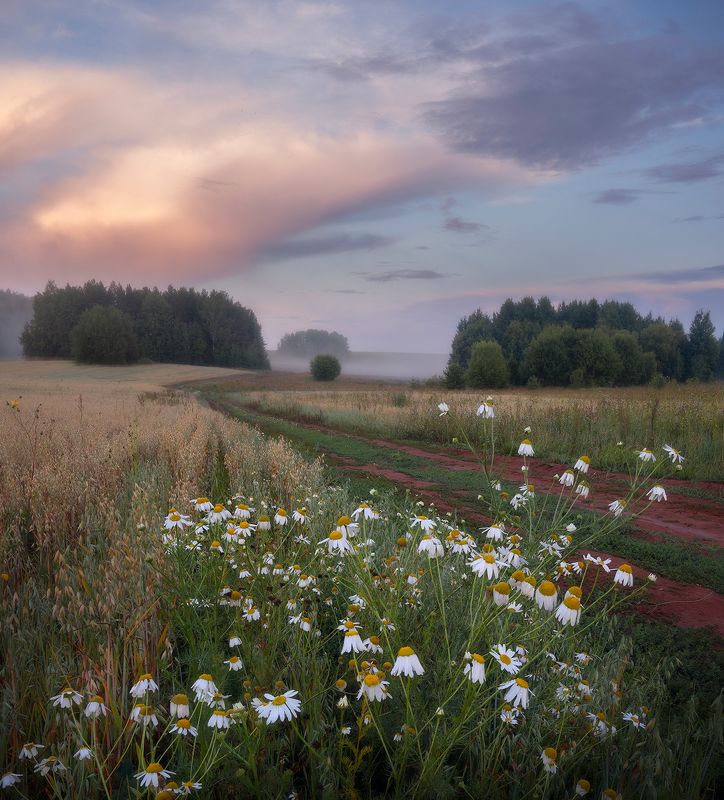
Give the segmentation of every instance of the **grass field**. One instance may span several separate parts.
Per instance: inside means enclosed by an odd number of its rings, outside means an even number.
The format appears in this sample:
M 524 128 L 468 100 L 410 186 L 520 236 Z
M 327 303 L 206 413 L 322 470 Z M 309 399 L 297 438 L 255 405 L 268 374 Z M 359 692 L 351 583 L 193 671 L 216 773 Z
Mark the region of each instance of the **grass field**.
M 326 416 L 322 431 L 290 405 L 290 386 L 323 415 L 334 393 L 347 412 L 361 399 L 395 420 L 397 408 L 437 430 L 437 395 L 350 380 L 316 398 L 304 378 L 181 367 L 82 368 L 60 362 L 1 363 L 0 445 L 0 773 L 11 797 L 150 797 L 167 800 L 181 793 L 213 798 L 570 797 L 588 787 L 588 797 L 716 797 L 721 729 L 721 642 L 710 631 L 681 629 L 624 613 L 657 588 L 638 572 L 630 589 L 590 561 L 577 566 L 580 550 L 614 548 L 658 573 L 722 588 L 714 549 L 691 541 L 631 539 L 629 522 L 535 492 L 511 512 L 507 498 L 472 464 L 464 469 L 444 468 L 445 440 L 428 439 L 429 454 L 379 439 L 384 433 L 369 426 L 364 437 Z M 516 558 L 530 578 L 555 580 L 556 605 L 549 611 L 525 592 Z M 479 532 L 481 518 L 506 520 L 500 544 Z M 478 578 L 471 567 L 475 554 L 494 553 L 495 567 Z M 412 647 L 425 671 L 412 677 L 395 675 L 407 662 Z M 497 645 L 508 647 L 514 666 L 507 672 Z M 640 472 L 634 498 L 649 486 Z M 510 679 L 517 689 L 508 697 L 501 685 Z M 425 492 L 448 503 L 431 507 Z M 449 532 L 452 525 L 467 532 L 458 540 Z M 199 495 L 220 504 L 208 511 Z M 357 508 L 358 532 L 348 519 Z

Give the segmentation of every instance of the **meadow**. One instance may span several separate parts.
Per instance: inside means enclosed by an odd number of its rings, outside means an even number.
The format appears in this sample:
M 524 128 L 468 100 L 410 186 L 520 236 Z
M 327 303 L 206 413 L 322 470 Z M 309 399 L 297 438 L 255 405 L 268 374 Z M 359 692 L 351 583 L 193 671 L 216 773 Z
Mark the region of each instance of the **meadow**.
M 591 554 L 603 539 L 618 535 L 649 502 L 653 486 L 680 472 L 657 448 L 658 461 L 634 457 L 625 514 L 580 514 L 573 494 L 587 474 L 581 466 L 557 499 L 491 476 L 491 420 L 477 420 L 476 446 L 485 449 L 484 466 L 467 476 L 493 526 L 472 525 L 382 480 L 356 484 L 315 455 L 208 406 L 223 397 L 233 405 L 241 382 L 257 392 L 249 399 L 269 413 L 305 416 L 284 392 L 300 378 L 184 367 L 80 368 L 64 363 L 3 363 L 0 374 L 4 403 L 0 442 L 0 638 L 0 784 L 10 797 L 257 797 L 262 798 L 495 797 L 715 798 L 722 717 L 720 644 L 707 631 L 689 636 L 659 625 L 633 626 L 622 612 L 653 589 L 655 580 Z M 376 436 L 424 429 L 441 432 L 429 442 L 463 441 L 476 403 L 473 395 L 456 395 L 449 412 L 439 417 L 440 393 L 351 382 L 317 397 L 296 382 L 311 414 L 326 414 L 338 404 L 340 431 L 356 413 Z M 586 432 L 595 464 L 618 433 L 597 424 Z M 527 397 L 536 444 L 551 413 L 535 410 L 535 396 Z M 500 396 L 494 424 L 506 431 L 505 414 L 525 413 Z M 520 455 L 522 424 L 512 448 L 519 465 L 534 469 L 534 459 Z M 702 469 L 683 443 L 668 430 L 693 473 Z M 641 429 L 631 404 L 621 401 L 636 437 Z M 701 415 L 712 414 L 716 394 L 701 398 Z M 693 435 L 695 421 L 678 422 L 680 435 Z M 675 425 L 672 409 L 656 415 Z

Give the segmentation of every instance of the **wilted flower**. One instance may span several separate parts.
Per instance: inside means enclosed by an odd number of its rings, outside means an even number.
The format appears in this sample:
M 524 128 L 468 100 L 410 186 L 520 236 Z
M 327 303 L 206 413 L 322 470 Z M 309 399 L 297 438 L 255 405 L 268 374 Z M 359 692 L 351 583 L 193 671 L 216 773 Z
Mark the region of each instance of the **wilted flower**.
M 667 502 L 667 497 L 665 489 L 659 485 L 654 485 L 647 493 L 647 497 L 652 501 L 660 502 L 662 499 Z
M 631 566 L 629 564 L 623 563 L 618 568 L 614 576 L 614 582 L 621 585 L 630 587 L 633 586 L 633 574 Z
M 677 464 L 681 464 L 684 459 L 683 455 L 677 450 L 667 444 L 665 444 L 662 449 L 666 452 L 672 463 Z
M 588 472 L 590 465 L 590 457 L 587 455 L 583 455 L 575 462 L 574 469 L 579 471 L 584 474 Z
M 438 408 L 440 412 L 439 416 L 444 416 L 448 414 L 449 410 L 449 406 L 446 402 L 442 402 L 438 404 Z
M 469 659 L 464 668 L 464 674 L 467 675 L 472 683 L 482 684 L 485 683 L 486 678 L 485 669 L 485 657 L 477 653 L 469 653 L 465 656 Z
M 390 673 L 391 675 L 396 676 L 404 675 L 411 678 L 415 676 L 424 674 L 424 670 L 418 657 L 410 646 L 404 646 L 398 650 L 398 656 Z
M 521 440 L 518 450 L 518 455 L 525 456 L 533 456 L 534 452 L 531 440 L 527 439 Z
M 136 779 L 140 781 L 142 787 L 148 787 L 159 788 L 159 775 L 165 779 L 170 777 L 173 773 L 164 769 L 160 763 L 156 762 L 152 762 L 142 771 L 135 775 Z

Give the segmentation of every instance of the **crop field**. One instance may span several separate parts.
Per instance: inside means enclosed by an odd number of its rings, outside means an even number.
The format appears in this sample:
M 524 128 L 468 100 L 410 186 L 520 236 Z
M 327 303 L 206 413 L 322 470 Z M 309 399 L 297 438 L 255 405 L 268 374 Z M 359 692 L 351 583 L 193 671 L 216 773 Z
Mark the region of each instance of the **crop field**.
M 499 393 L 479 416 L 480 395 L 345 378 L 320 392 L 305 376 L 180 366 L 83 367 L 51 362 L 0 362 L 0 784 L 8 797 L 105 798 L 244 797 L 271 798 L 715 798 L 723 788 L 721 771 L 724 584 L 722 565 L 722 402 L 718 387 Z

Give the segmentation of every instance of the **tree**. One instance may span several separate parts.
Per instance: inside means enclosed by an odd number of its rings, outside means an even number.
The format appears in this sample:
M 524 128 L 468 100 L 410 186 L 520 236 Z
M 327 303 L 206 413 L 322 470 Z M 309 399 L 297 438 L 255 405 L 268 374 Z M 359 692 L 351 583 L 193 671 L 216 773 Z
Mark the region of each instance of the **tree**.
M 642 349 L 646 352 L 652 352 L 656 360 L 656 371 L 665 377 L 678 380 L 684 376 L 684 360 L 683 353 L 686 342 L 683 328 L 677 323 L 668 324 L 657 321 L 646 326 L 640 333 L 640 341 Z
M 349 346 L 347 338 L 338 332 L 315 329 L 305 330 L 287 334 L 279 341 L 278 352 L 293 357 L 307 359 L 322 354 L 334 355 L 338 358 L 343 359 L 349 355 Z
M 542 385 L 569 385 L 571 374 L 576 367 L 575 359 L 576 355 L 575 351 L 577 339 L 575 330 L 567 326 L 547 326 L 531 343 L 525 353 L 525 369 L 528 375 L 535 378 Z
M 319 354 L 312 359 L 310 363 L 310 371 L 315 381 L 332 381 L 338 377 L 341 371 L 341 366 L 339 361 L 335 356 L 328 354 Z
M 453 339 L 449 363 L 458 363 L 465 369 L 469 364 L 472 347 L 478 341 L 493 338 L 492 322 L 489 316 L 484 314 L 481 310 L 477 310 L 467 317 L 462 318 L 458 323 L 456 335 Z
M 114 364 L 127 364 L 137 360 L 139 351 L 138 344 L 130 316 L 114 307 L 96 305 L 82 313 L 78 322 L 71 332 L 70 336 L 72 357 L 77 361 L 83 363 Z
M 616 385 L 638 385 L 648 383 L 656 370 L 656 361 L 652 352 L 644 353 L 635 334 L 627 331 L 616 331 L 612 339 L 612 344 L 619 358 L 619 368 L 615 380 Z
M 501 347 L 496 341 L 484 340 L 473 345 L 469 364 L 466 374 L 466 384 L 473 388 L 499 388 L 509 385 L 509 370 Z
M 465 387 L 465 371 L 461 365 L 456 362 L 453 362 L 448 364 L 444 374 L 444 383 L 446 388 L 451 389 L 461 389 Z
M 715 336 L 715 329 L 710 317 L 710 313 L 699 309 L 691 323 L 686 350 L 686 376 L 701 381 L 708 381 L 713 379 L 717 372 L 719 357 L 719 344 Z

